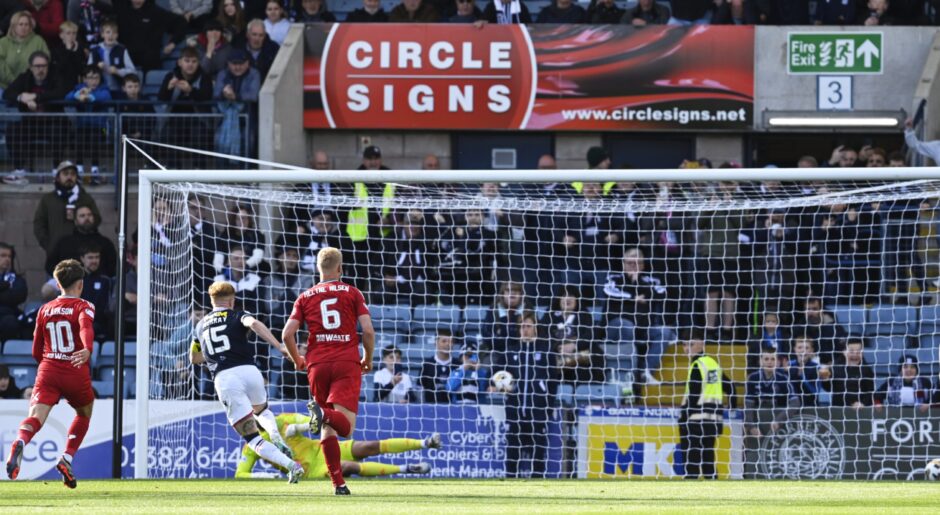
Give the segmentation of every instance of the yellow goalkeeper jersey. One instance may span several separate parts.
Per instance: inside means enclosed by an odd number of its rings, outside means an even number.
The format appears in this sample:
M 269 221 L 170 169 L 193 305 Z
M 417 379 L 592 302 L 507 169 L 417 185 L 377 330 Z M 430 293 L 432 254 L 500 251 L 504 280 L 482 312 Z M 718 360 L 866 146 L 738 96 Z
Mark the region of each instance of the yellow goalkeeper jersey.
M 319 441 L 307 437 L 302 433 L 284 438 L 294 454 L 294 460 L 302 465 L 305 471 L 304 478 L 325 478 L 329 477 L 325 459 L 321 454 Z M 235 475 L 236 478 L 250 478 L 254 466 L 262 458 L 246 444 L 242 447 L 242 455 L 237 467 Z M 284 413 L 275 417 L 280 434 L 285 435 L 287 426 L 291 424 L 306 424 L 310 423 L 310 417 L 297 413 Z M 340 441 L 341 461 L 356 461 L 352 454 L 352 448 L 353 440 Z M 268 434 L 262 431 L 261 436 L 266 440 L 270 441 Z M 271 464 L 274 468 L 286 473 L 287 471 L 275 465 Z

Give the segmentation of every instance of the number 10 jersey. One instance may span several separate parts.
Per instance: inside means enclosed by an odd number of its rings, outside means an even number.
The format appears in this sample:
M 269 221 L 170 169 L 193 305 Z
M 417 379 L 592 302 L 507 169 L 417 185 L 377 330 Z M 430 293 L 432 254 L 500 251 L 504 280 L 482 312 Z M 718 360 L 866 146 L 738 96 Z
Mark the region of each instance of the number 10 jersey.
M 248 329 L 244 326 L 242 320 L 251 314 L 224 308 L 217 308 L 206 315 L 196 326 L 193 347 L 194 351 L 201 351 L 206 360 L 206 364 L 213 375 L 223 370 L 245 365 L 254 365 L 255 349 L 253 344 L 249 343 L 247 336 Z
M 359 348 L 359 338 L 357 326 L 359 316 L 369 314 L 363 294 L 355 287 L 340 281 L 327 281 L 319 283 L 302 293 L 295 302 L 290 318 L 306 324 L 309 332 L 307 352 L 305 358 L 308 365 L 325 362 L 348 361 L 359 362 L 361 358 Z

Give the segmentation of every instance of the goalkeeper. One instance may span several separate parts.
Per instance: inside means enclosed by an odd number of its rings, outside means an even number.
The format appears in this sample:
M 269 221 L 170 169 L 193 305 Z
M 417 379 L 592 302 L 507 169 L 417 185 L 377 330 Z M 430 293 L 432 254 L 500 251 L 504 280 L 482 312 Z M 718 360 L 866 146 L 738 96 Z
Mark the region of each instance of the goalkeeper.
M 379 476 L 403 473 L 408 474 L 426 474 L 431 471 L 428 463 L 415 463 L 402 466 L 373 462 L 361 462 L 362 459 L 382 454 L 399 453 L 420 449 L 441 447 L 441 437 L 437 432 L 422 440 L 403 438 L 396 438 L 377 441 L 362 441 L 346 440 L 340 443 L 342 475 Z M 310 416 L 295 413 L 284 413 L 276 417 L 279 432 L 283 435 L 296 460 L 303 465 L 305 471 L 304 478 L 329 478 L 325 460 L 321 453 L 319 442 L 304 435 L 310 428 Z M 242 449 L 242 457 L 236 469 L 235 478 L 265 478 L 280 477 L 274 472 L 251 472 L 260 457 L 246 444 Z M 260 432 L 266 441 L 269 437 L 266 432 Z M 279 470 L 286 472 L 279 467 L 275 466 Z

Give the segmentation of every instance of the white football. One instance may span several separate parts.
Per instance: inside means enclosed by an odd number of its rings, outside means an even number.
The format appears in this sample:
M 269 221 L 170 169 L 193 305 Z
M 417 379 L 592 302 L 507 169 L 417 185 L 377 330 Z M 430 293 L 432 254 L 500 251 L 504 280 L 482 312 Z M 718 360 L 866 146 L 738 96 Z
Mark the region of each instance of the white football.
M 501 370 L 493 374 L 491 381 L 495 388 L 501 391 L 509 391 L 512 385 L 514 378 L 511 373 L 505 370 Z
M 934 459 L 928 463 L 924 470 L 926 479 L 935 481 L 940 480 L 940 459 Z

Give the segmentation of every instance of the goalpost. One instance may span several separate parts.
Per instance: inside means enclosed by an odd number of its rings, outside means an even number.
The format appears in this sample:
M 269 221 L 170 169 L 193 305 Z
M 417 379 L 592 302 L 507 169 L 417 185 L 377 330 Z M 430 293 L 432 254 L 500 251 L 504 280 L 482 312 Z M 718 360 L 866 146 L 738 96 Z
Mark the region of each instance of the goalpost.
M 212 402 L 213 391 L 200 372 L 190 373 L 186 360 L 192 322 L 206 306 L 203 289 L 214 279 L 236 282 L 240 296 L 279 337 L 286 298 L 315 281 L 315 250 L 338 241 L 344 253 L 346 277 L 366 295 L 378 333 L 375 373 L 365 377 L 358 426 L 372 435 L 391 429 L 412 437 L 446 431 L 443 452 L 426 455 L 437 476 L 502 475 L 565 477 L 680 476 L 687 467 L 688 450 L 679 451 L 678 419 L 690 362 L 680 342 L 704 335 L 707 349 L 738 388 L 717 444 L 718 475 L 735 478 L 911 478 L 940 452 L 937 442 L 918 445 L 900 433 L 905 424 L 940 432 L 940 412 L 915 409 L 940 399 L 940 325 L 937 211 L 939 168 L 610 170 L 441 170 L 318 171 L 284 165 L 281 170 L 141 170 L 139 186 L 135 478 L 198 476 L 207 462 L 234 469 L 230 455 L 241 445 Z M 456 387 L 436 398 L 421 383 L 422 362 L 433 363 L 438 339 L 452 335 Z M 267 356 L 261 362 L 273 398 L 293 410 L 306 401 L 305 386 L 276 356 Z M 766 405 L 747 384 L 768 353 L 790 389 L 783 404 Z M 858 399 L 846 396 L 846 347 L 858 343 L 874 375 Z M 382 388 L 374 383 L 383 365 L 383 348 L 397 347 L 412 388 Z M 530 311 L 537 317 L 535 342 L 520 336 L 519 314 Z M 490 378 L 504 369 L 519 375 L 508 392 Z M 920 383 L 903 379 L 904 359 L 916 358 Z M 331 183 L 330 194 L 310 184 Z

